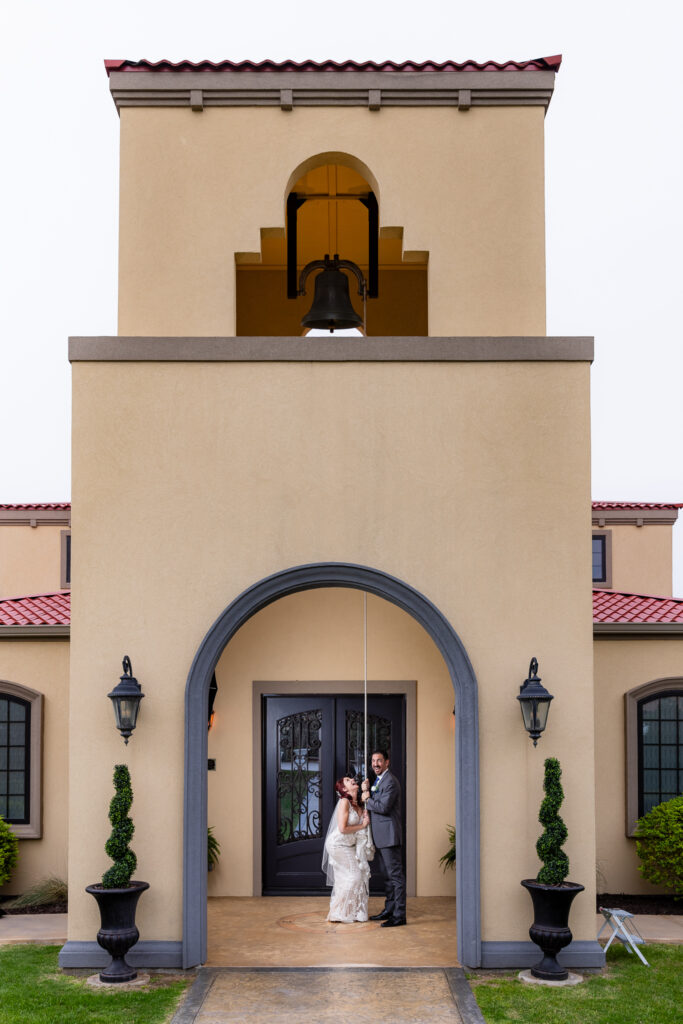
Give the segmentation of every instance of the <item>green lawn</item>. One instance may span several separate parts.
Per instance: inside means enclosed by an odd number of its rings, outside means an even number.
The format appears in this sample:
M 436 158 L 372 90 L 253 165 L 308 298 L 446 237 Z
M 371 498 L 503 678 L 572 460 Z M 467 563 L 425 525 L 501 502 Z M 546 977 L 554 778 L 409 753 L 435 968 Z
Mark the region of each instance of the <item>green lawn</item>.
M 468 976 L 477 1001 L 488 1024 L 503 1024 L 520 1021 L 530 1024 L 680 1024 L 683 1014 L 683 945 L 648 945 L 642 950 L 651 967 L 645 967 L 633 954 L 629 955 L 623 947 L 612 946 L 607 954 L 607 967 L 604 974 L 587 976 L 587 980 L 576 987 L 556 989 L 530 985 L 518 980 L 517 975 L 484 976 L 473 974 Z
M 179 999 L 190 980 L 161 974 L 153 977 L 148 988 L 126 992 L 94 989 L 87 986 L 85 977 L 76 977 L 63 974 L 57 966 L 59 946 L 15 945 L 0 948 L 0 1024 L 161 1024 L 171 1018 Z

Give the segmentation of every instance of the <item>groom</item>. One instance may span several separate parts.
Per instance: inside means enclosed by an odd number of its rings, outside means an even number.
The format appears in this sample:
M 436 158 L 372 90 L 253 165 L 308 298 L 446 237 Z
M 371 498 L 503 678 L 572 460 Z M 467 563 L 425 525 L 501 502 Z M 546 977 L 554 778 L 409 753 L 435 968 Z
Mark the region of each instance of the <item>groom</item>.
M 371 814 L 372 833 L 375 846 L 381 857 L 386 878 L 385 908 L 379 913 L 371 916 L 369 920 L 380 920 L 383 928 L 406 925 L 406 886 L 402 860 L 401 790 L 399 782 L 389 770 L 389 759 L 386 750 L 373 751 L 371 765 L 377 779 L 371 788 L 367 779 L 362 782 L 362 799 Z

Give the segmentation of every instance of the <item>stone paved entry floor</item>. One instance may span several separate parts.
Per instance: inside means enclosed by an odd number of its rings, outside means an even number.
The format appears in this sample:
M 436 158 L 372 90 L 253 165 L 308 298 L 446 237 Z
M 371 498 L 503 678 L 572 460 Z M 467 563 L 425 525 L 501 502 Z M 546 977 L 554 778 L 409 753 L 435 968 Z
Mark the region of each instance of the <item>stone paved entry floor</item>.
M 350 969 L 244 970 L 206 969 L 201 972 L 186 1001 L 177 1012 L 171 1024 L 271 1024 L 274 1020 L 281 1024 L 337 1024 L 346 1020 L 359 1024 L 470 1024 L 484 1022 L 461 970 L 401 969 Z
M 344 925 L 325 921 L 329 906 L 329 897 L 282 897 L 236 898 L 211 898 L 208 902 L 208 965 L 235 967 L 458 967 L 455 898 L 412 898 L 408 900 L 406 928 L 382 929 L 378 922 Z M 380 897 L 370 900 L 370 914 L 380 912 L 384 903 Z

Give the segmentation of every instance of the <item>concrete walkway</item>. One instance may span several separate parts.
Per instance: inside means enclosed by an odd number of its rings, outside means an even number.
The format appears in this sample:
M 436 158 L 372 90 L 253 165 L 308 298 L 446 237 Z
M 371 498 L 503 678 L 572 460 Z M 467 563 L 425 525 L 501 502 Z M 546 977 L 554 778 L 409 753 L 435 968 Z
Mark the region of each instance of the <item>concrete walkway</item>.
M 634 915 L 631 920 L 647 943 L 657 943 L 672 944 L 683 943 L 683 915 Z M 599 940 L 604 946 L 611 934 L 611 929 L 605 928 Z M 605 918 L 599 913 L 596 917 L 596 935 L 605 922 Z
M 5 945 L 24 943 L 41 944 L 62 944 L 66 942 L 67 934 L 67 914 L 31 914 L 29 915 L 6 915 L 0 918 L 0 946 Z
M 358 1024 L 458 1024 L 484 1024 L 484 1020 L 461 968 L 440 969 L 418 968 L 332 968 L 258 969 L 203 968 L 170 1024 L 273 1024 L 300 1024 L 304 1020 L 316 1024 L 334 1024 L 348 1020 Z

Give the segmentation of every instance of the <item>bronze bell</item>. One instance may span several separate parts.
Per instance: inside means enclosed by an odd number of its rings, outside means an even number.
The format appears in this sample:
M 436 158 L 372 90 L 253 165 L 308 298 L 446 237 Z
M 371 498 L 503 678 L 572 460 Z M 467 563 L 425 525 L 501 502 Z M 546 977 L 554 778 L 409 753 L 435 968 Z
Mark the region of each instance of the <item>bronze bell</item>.
M 348 277 L 338 269 L 334 261 L 326 259 L 324 268 L 315 279 L 315 289 L 313 302 L 310 311 L 302 318 L 301 325 L 306 328 L 314 328 L 333 331 L 338 329 L 361 328 L 364 320 L 355 311 L 350 301 Z

